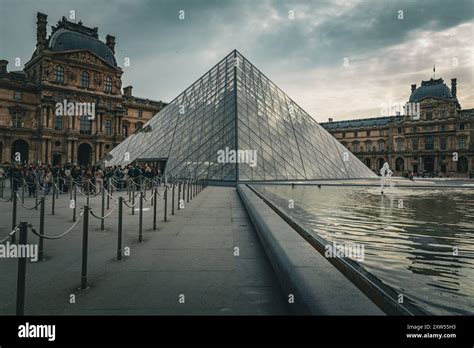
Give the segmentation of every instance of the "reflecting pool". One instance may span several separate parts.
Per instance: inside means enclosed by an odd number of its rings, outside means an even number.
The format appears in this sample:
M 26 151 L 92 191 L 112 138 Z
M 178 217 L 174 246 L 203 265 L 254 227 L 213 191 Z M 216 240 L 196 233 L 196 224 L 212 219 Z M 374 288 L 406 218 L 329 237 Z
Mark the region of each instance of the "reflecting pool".
M 380 188 L 374 187 L 300 186 L 282 185 L 253 185 L 257 190 L 270 199 L 308 229 L 330 242 L 347 245 L 354 244 L 364 244 L 365 259 L 357 262 L 386 284 L 413 300 L 420 307 L 431 314 L 474 314 L 474 189 L 416 188 L 390 188 L 381 196 Z

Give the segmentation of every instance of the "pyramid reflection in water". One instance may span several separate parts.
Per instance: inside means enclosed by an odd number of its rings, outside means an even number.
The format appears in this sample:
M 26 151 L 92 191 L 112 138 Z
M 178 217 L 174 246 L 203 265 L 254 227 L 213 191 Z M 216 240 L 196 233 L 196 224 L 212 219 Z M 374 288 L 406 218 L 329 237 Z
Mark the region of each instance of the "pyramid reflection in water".
M 180 177 L 204 178 L 217 181 L 258 181 L 366 178 L 376 175 L 370 170 L 244 57 L 238 51 L 234 50 L 145 124 L 142 129 L 127 138 L 107 155 L 105 165 L 124 165 L 137 161 L 149 161 L 166 160 L 165 174 Z

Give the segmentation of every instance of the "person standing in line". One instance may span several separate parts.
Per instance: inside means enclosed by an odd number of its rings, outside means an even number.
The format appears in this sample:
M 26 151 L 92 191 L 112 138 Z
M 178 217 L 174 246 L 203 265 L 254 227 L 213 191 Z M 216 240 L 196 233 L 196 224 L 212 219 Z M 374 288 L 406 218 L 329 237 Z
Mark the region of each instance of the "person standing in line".
M 97 192 L 99 192 L 103 190 L 104 184 L 103 182 L 104 174 L 101 168 L 99 167 L 97 167 L 95 173 L 95 183 Z
M 46 195 L 49 194 L 50 191 L 53 183 L 53 175 L 50 169 L 48 167 L 45 171 L 44 178 L 44 183 L 46 191 Z

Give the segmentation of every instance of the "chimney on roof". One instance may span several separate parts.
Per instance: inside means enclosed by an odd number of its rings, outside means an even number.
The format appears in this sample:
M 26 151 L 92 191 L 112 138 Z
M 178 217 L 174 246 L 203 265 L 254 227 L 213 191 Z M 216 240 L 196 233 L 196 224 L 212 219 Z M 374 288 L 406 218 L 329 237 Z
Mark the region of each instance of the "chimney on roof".
M 416 88 L 416 84 L 412 84 L 411 87 L 411 92 L 414 92 Z
M 107 35 L 106 38 L 106 44 L 111 50 L 115 55 L 115 37 L 111 35 Z
M 328 122 L 333 122 L 333 118 L 328 118 Z
M 6 60 L 0 60 L 0 75 L 6 75 L 7 73 L 7 69 L 8 61 Z
M 46 46 L 47 24 L 47 15 L 39 12 L 37 14 L 37 41 L 36 46 L 38 51 L 42 51 L 44 50 Z
M 452 78 L 451 81 L 451 92 L 453 97 L 456 98 L 457 98 L 457 78 Z
M 128 86 L 123 89 L 124 91 L 124 95 L 130 97 L 132 96 L 132 92 L 133 86 Z

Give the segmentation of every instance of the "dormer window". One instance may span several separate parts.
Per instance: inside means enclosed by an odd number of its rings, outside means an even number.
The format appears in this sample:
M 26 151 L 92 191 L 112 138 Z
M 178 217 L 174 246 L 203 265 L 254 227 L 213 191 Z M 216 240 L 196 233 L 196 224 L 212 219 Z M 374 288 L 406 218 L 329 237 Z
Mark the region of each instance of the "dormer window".
M 459 128 L 459 130 L 464 130 L 465 128 L 465 127 L 464 123 L 460 123 Z
M 64 69 L 61 65 L 57 65 L 55 68 L 55 81 L 58 82 L 64 83 Z
M 427 112 L 426 115 L 426 120 L 431 121 L 433 118 L 433 113 L 430 111 L 431 112 Z
M 110 76 L 106 76 L 105 81 L 105 91 L 108 92 L 112 92 L 112 78 Z

